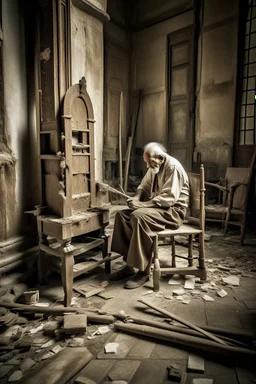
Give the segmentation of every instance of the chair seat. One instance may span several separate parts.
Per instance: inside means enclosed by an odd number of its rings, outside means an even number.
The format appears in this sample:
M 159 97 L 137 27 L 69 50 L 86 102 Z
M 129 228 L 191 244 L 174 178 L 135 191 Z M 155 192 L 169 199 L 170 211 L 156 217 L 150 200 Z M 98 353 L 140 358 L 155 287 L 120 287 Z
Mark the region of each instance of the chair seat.
M 228 211 L 228 207 L 223 205 L 217 204 L 215 205 L 208 205 L 205 207 L 205 211 L 207 214 L 206 220 L 209 218 L 213 218 L 217 216 L 215 215 L 223 215 L 227 214 Z M 232 209 L 231 211 L 231 215 L 236 216 L 240 216 L 242 215 L 242 211 L 239 209 Z
M 183 224 L 177 229 L 170 229 L 166 228 L 166 229 L 158 233 L 158 237 L 162 237 L 180 235 L 187 235 L 192 234 L 190 235 L 199 234 L 203 231 L 200 230 L 202 229 L 196 228 L 187 224 Z

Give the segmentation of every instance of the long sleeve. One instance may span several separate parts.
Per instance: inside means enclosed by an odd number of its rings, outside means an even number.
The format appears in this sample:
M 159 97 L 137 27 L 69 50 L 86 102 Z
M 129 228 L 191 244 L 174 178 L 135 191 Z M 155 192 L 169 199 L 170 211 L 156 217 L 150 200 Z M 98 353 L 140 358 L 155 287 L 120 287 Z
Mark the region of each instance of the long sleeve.
M 166 208 L 174 205 L 178 200 L 181 194 L 182 189 L 184 184 L 183 178 L 180 172 L 175 168 L 173 168 L 168 174 L 165 182 L 157 195 L 153 198 L 153 202 L 156 203 L 157 206 Z

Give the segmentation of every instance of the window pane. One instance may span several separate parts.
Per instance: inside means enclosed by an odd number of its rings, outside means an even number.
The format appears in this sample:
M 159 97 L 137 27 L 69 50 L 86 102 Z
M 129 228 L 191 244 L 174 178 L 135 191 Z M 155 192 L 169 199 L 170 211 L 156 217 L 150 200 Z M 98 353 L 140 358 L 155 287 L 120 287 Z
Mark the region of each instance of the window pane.
M 240 131 L 244 130 L 245 119 L 243 118 L 241 118 L 240 121 L 240 125 L 239 129 Z
M 244 66 L 243 77 L 247 77 L 248 75 L 248 67 L 250 66 L 246 65 Z
M 241 106 L 240 113 L 240 117 L 245 117 L 245 106 Z
M 255 33 L 251 34 L 250 42 L 250 46 L 251 48 L 255 46 L 256 46 L 256 33 L 254 32 Z
M 245 129 L 248 130 L 253 130 L 254 126 L 254 119 L 253 117 L 251 118 L 246 118 L 246 124 Z
M 242 99 L 241 100 L 242 104 L 245 104 L 246 102 L 246 92 L 242 92 Z
M 246 110 L 246 116 L 252 116 L 253 118 L 254 114 L 254 105 L 247 105 Z
M 249 70 L 248 75 L 251 76 L 256 76 L 256 63 L 252 64 L 249 64 Z
M 255 87 L 255 78 L 248 78 L 248 88 L 246 89 L 251 90 L 253 89 L 254 91 Z
M 256 7 L 253 7 L 252 13 L 252 17 L 256 17 Z
M 250 32 L 250 24 L 251 24 L 249 19 L 246 23 L 246 34 L 249 34 Z
M 242 131 L 240 132 L 239 145 L 244 145 L 244 131 Z
M 248 49 L 249 47 L 249 36 L 246 36 L 245 41 L 245 49 Z
M 251 32 L 255 32 L 256 30 L 256 19 L 252 19 L 251 24 Z
M 254 49 L 250 49 L 249 54 L 249 62 L 255 62 L 256 60 L 256 48 L 252 48 Z
M 255 103 L 254 102 L 254 91 L 248 91 L 247 94 L 247 104 Z
M 252 131 L 248 131 L 250 132 L 246 132 L 245 143 L 245 145 L 250 145 L 254 144 L 254 132 Z

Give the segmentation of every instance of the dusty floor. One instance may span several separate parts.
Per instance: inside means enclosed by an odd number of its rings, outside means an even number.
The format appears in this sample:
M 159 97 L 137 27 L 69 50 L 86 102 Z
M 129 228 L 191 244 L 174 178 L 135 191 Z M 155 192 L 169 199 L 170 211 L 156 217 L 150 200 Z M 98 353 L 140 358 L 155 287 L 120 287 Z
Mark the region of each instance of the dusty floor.
M 23 324 L 9 326 L 5 332 L 18 330 L 33 339 L 31 346 L 25 350 L 13 349 L 9 351 L 0 350 L 0 383 L 14 382 L 30 383 L 29 374 L 35 372 L 42 359 L 49 363 L 53 355 L 61 348 L 70 347 L 75 348 L 85 346 L 92 353 L 93 359 L 67 383 L 73 384 L 78 376 L 84 376 L 99 384 L 122 380 L 130 384 L 155 384 L 176 382 L 168 379 L 168 366 L 173 365 L 181 371 L 183 384 L 211 384 L 212 381 L 196 381 L 195 378 L 213 379 L 213 384 L 245 384 L 256 383 L 255 358 L 245 358 L 238 360 L 228 358 L 221 354 L 215 354 L 198 349 L 192 349 L 169 342 L 114 330 L 114 324 L 89 324 L 85 333 L 73 334 L 64 337 L 46 336 L 43 331 L 43 326 L 57 317 L 45 318 L 38 316 Z M 256 333 L 256 240 L 253 234 L 247 236 L 244 246 L 240 247 L 238 232 L 234 231 L 224 237 L 221 228 L 207 227 L 206 236 L 206 262 L 208 277 L 206 282 L 196 281 L 194 289 L 186 289 L 182 295 L 175 296 L 172 291 L 184 289 L 184 280 L 170 279 L 167 275 L 161 278 L 160 292 L 152 292 L 152 279 L 142 287 L 135 290 L 127 290 L 123 288 L 125 281 L 115 282 L 108 281 L 108 276 L 102 267 L 75 280 L 75 284 L 104 286 L 105 290 L 100 294 L 85 298 L 74 292 L 72 305 L 77 307 L 100 310 L 109 314 L 114 314 L 124 311 L 126 315 L 164 322 L 164 316 L 140 303 L 138 299 L 144 299 L 153 304 L 164 309 L 197 326 L 211 326 L 223 328 L 227 330 L 245 330 Z M 63 293 L 59 275 L 51 274 L 51 284 L 45 287 L 40 287 L 40 303 L 47 305 L 62 305 Z M 194 353 L 204 359 L 204 372 L 191 372 L 188 368 L 188 358 Z M 160 248 L 161 263 L 170 264 L 170 245 L 163 244 Z M 104 348 L 108 342 L 118 343 L 117 352 L 113 354 L 105 353 Z M 187 250 L 180 237 L 178 247 L 180 252 L 186 254 Z M 122 258 L 112 263 L 113 270 L 123 265 Z M 231 276 L 235 279 L 233 285 L 222 280 Z M 223 290 L 227 293 L 223 298 L 218 293 Z M 108 229 L 111 233 L 113 219 Z M 56 319 L 61 321 L 62 317 Z M 177 285 L 173 285 L 174 280 Z

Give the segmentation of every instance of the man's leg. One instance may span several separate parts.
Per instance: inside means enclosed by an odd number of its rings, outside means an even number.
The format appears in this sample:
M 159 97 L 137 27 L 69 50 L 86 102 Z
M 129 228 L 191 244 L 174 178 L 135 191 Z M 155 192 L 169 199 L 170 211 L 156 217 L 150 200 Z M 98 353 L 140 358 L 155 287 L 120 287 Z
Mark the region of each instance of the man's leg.
M 136 275 L 127 282 L 125 286 L 127 288 L 136 288 L 144 284 L 149 278 L 152 259 L 152 235 L 161 231 L 164 230 L 166 225 L 171 225 L 175 228 L 178 228 L 182 222 L 181 217 L 174 207 L 171 213 L 172 222 L 171 222 L 164 217 L 166 211 L 155 208 L 141 208 L 132 212 L 130 215 L 132 229 L 132 233 L 126 261 L 128 265 L 132 266 L 139 269 Z
M 128 209 L 126 210 L 122 210 L 117 212 L 115 218 L 113 234 L 112 239 L 111 250 L 120 254 L 124 256 L 124 260 L 126 261 L 126 259 L 132 234 L 132 228 L 130 220 L 130 215 L 132 211 Z M 109 279 L 113 281 L 122 279 L 126 277 L 129 277 L 135 274 L 134 268 L 130 266 L 125 266 L 125 267 L 117 271 L 110 274 Z

